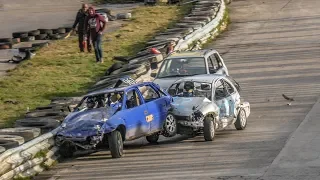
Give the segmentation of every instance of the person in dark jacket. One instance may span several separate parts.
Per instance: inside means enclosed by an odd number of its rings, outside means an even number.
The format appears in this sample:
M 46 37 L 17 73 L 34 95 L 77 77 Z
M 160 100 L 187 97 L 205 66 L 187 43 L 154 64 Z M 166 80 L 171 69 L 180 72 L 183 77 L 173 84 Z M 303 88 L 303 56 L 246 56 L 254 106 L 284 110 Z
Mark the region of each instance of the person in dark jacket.
M 84 26 L 85 28 L 85 32 L 89 32 L 92 40 L 93 45 L 95 50 L 96 62 L 100 62 L 103 63 L 103 59 L 102 42 L 102 34 L 106 27 L 106 21 L 103 16 L 100 15 L 96 13 L 94 8 L 93 7 L 89 7 L 88 11 L 89 15 L 86 18 Z
M 80 9 L 77 13 L 75 21 L 73 25 L 73 29 L 74 31 L 76 27 L 78 24 L 78 33 L 79 47 L 81 52 L 84 52 L 84 43 L 83 45 L 84 40 L 85 40 L 87 44 L 87 49 L 90 54 L 91 50 L 91 46 L 90 39 L 89 33 L 87 38 L 86 36 L 86 40 L 84 39 L 84 35 L 88 33 L 85 33 L 84 34 L 85 29 L 84 25 L 85 23 L 85 19 L 88 15 L 87 9 L 88 11 L 88 5 L 86 4 L 82 4 L 82 9 Z

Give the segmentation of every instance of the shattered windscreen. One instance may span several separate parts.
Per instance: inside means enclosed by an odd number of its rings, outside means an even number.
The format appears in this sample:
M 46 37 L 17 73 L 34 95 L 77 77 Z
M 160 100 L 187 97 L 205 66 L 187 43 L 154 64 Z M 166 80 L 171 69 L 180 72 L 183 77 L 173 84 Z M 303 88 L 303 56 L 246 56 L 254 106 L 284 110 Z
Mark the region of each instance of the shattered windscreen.
M 181 82 L 171 85 L 171 86 L 168 90 L 168 92 L 171 96 L 176 97 L 205 97 L 210 100 L 212 99 L 212 85 L 209 83 L 202 82 L 188 81 L 183 81 L 185 82 Z

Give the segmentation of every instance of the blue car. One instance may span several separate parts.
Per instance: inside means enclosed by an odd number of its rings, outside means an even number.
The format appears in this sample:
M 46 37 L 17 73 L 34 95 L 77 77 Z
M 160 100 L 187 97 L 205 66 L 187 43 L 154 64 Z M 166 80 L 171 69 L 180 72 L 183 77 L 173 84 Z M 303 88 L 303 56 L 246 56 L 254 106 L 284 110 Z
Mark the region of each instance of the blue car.
M 136 139 L 145 136 L 148 142 L 155 143 L 158 141 L 160 135 L 167 137 L 175 136 L 177 129 L 176 121 L 171 112 L 171 107 L 172 97 L 167 93 L 162 91 L 159 86 L 151 82 L 145 82 L 128 86 L 109 89 L 105 89 L 88 94 L 82 99 L 73 112 L 69 114 L 61 125 L 60 129 L 55 138 L 56 145 L 60 147 L 60 151 L 61 155 L 68 157 L 72 156 L 75 151 L 82 150 L 96 149 L 100 146 L 109 147 L 113 158 L 120 158 L 123 154 L 123 142 Z

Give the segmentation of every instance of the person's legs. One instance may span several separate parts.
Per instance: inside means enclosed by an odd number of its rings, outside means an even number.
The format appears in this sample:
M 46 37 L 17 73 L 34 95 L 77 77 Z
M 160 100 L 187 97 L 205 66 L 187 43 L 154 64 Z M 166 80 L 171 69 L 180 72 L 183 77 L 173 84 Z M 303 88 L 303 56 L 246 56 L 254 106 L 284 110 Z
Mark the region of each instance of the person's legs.
M 78 34 L 79 46 L 81 52 L 84 52 L 84 48 L 82 42 L 83 44 L 83 33 L 79 32 Z
M 98 44 L 97 41 L 98 43 L 98 38 L 93 38 L 92 41 L 92 45 L 93 43 L 95 53 L 96 61 L 97 62 L 101 61 L 100 60 L 99 52 L 98 48 Z
M 92 51 L 92 47 L 90 35 L 90 32 L 88 32 L 87 35 L 87 49 L 90 54 Z
M 102 63 L 103 61 L 102 57 L 103 59 L 102 45 L 102 35 L 98 34 L 97 39 L 97 46 L 99 55 L 99 59 Z

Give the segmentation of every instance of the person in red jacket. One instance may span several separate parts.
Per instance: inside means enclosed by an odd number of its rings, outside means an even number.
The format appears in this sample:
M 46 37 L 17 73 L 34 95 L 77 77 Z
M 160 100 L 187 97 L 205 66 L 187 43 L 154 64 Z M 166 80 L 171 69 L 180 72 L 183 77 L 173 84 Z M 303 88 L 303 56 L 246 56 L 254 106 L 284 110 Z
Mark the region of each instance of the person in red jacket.
M 84 32 L 89 32 L 92 42 L 93 45 L 95 50 L 96 62 L 100 62 L 103 63 L 103 59 L 102 42 L 102 34 L 106 27 L 106 21 L 103 16 L 100 15 L 96 13 L 94 8 L 90 6 L 88 10 L 89 16 L 86 17 L 84 27 L 86 28 Z

